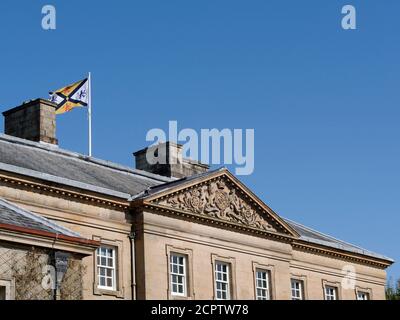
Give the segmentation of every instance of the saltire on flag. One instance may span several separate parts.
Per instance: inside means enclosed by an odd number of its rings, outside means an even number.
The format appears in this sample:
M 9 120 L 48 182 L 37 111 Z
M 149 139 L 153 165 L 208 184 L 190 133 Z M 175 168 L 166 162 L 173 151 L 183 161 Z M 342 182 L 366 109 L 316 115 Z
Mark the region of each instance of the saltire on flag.
M 60 114 L 71 111 L 74 107 L 87 107 L 89 100 L 89 85 L 88 78 L 87 78 L 73 84 L 66 86 L 55 91 L 50 93 L 50 101 L 57 104 L 56 114 Z

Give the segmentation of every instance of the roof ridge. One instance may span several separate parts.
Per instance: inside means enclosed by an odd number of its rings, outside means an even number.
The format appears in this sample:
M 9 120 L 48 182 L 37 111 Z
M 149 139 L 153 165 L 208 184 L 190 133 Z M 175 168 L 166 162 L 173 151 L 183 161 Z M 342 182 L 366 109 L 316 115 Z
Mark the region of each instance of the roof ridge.
M 80 153 L 60 148 L 58 146 L 45 143 L 37 142 L 32 141 L 8 135 L 0 133 L 0 141 L 4 141 L 7 143 L 13 143 L 18 144 L 25 147 L 29 147 L 39 149 L 45 152 L 49 152 L 74 159 L 78 161 L 83 161 L 90 164 L 108 168 L 120 172 L 135 175 L 154 180 L 161 182 L 170 182 L 171 179 L 163 176 L 141 170 L 136 169 L 120 164 L 110 161 L 88 156 Z

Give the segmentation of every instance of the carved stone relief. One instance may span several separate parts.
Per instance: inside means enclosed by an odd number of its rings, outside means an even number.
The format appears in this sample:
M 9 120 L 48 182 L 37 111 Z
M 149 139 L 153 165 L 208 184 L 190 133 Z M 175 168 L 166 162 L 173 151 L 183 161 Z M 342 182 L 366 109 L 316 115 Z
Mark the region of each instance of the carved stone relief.
M 221 177 L 206 183 L 183 191 L 177 194 L 159 200 L 156 204 L 172 207 L 176 209 L 208 216 L 229 222 L 239 223 L 248 226 L 268 231 L 275 231 L 277 230 L 263 218 L 252 206 L 248 200 L 243 200 L 244 196 L 238 195 L 234 186 L 228 187 L 224 178 Z

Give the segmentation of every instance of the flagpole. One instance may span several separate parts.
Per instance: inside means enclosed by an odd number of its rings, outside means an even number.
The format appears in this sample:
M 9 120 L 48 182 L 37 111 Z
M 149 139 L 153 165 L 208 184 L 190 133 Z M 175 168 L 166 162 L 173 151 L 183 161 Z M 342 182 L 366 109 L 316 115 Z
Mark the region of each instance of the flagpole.
M 89 135 L 88 133 L 89 141 L 89 157 L 93 156 L 92 155 L 92 108 L 91 101 L 91 72 L 89 72 L 88 79 L 88 102 L 88 125 Z

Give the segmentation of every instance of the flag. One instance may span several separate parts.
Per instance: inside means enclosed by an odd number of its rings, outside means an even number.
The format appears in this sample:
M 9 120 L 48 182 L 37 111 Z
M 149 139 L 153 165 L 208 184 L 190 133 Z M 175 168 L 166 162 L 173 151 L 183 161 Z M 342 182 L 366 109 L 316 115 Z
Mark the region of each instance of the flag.
M 56 114 L 60 114 L 71 111 L 74 107 L 87 107 L 89 100 L 89 85 L 88 78 L 87 78 L 67 86 L 50 93 L 50 101 L 57 104 Z

